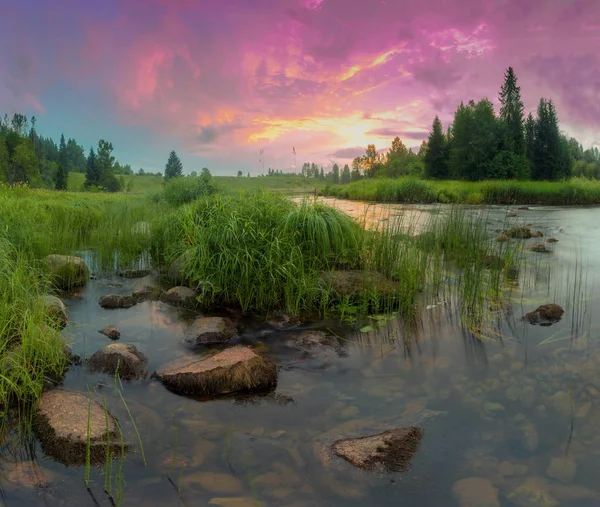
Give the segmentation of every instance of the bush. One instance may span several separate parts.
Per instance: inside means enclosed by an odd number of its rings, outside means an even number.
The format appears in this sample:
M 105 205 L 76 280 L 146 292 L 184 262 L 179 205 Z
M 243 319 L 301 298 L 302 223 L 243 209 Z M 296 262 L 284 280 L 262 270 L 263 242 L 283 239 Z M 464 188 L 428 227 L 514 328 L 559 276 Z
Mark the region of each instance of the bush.
M 151 197 L 158 202 L 163 202 L 171 206 L 180 206 L 191 202 L 203 196 L 214 194 L 217 189 L 210 175 L 203 174 L 198 177 L 181 177 L 173 178 L 166 182 L 163 189 Z

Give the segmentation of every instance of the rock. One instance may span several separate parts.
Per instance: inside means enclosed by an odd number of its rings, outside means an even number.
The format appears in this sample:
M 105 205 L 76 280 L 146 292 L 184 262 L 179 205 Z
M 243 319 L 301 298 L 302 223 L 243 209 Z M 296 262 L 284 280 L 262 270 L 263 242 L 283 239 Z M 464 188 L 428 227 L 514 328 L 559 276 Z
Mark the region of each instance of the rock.
M 453 487 L 453 495 L 460 507 L 500 507 L 497 488 L 488 479 L 476 477 L 463 479 L 455 483 Z
M 546 240 L 546 242 L 551 244 L 556 243 L 560 240 L 557 239 L 552 237 Z
M 549 253 L 552 251 L 548 249 L 544 243 L 537 243 L 527 246 L 528 251 L 529 250 L 538 253 Z
M 373 271 L 363 271 L 359 270 L 351 271 L 340 271 L 324 272 L 321 277 L 325 285 L 329 287 L 334 294 L 338 297 L 352 296 L 358 296 L 364 292 L 376 290 L 382 297 L 392 293 L 397 290 L 399 286 L 398 282 L 390 280 L 380 273 Z
M 86 451 L 89 451 L 91 465 L 99 465 L 106 462 L 108 450 L 111 456 L 120 455 L 122 451 L 122 444 L 121 435 L 115 418 L 109 413 L 105 412 L 104 407 L 96 401 L 90 399 L 84 394 L 63 389 L 54 389 L 43 393 L 33 420 L 33 427 L 45 453 L 65 465 L 84 465 L 86 461 Z M 128 446 L 124 443 L 126 451 Z
M 128 296 L 113 294 L 109 294 L 100 297 L 98 303 L 101 307 L 107 309 L 125 308 L 129 308 L 136 305 L 136 300 L 132 296 Z
M 504 461 L 499 464 L 498 471 L 502 476 L 512 476 L 516 473 L 514 465 L 509 462 L 505 461 Z
M 185 356 L 165 365 L 154 374 L 160 380 L 168 387 L 177 392 L 195 395 L 220 395 L 238 392 L 246 392 L 270 390 L 276 386 L 277 380 L 277 371 L 275 365 L 249 348 L 242 346 L 235 346 L 218 353 L 202 357 L 192 356 Z
M 517 210 L 522 211 L 529 210 L 530 208 L 526 206 L 521 206 L 523 207 L 518 207 Z
M 151 230 L 150 223 L 145 221 L 141 221 L 139 222 L 138 222 L 133 225 L 131 230 L 132 234 L 136 235 L 149 236 L 151 232 Z
M 216 497 L 209 500 L 209 505 L 213 506 L 226 507 L 256 507 L 257 503 L 254 498 L 244 497 Z
M 7 481 L 14 486 L 28 489 L 41 488 L 47 487 L 54 478 L 53 473 L 42 467 L 36 461 L 22 461 L 14 464 L 14 468 L 8 472 L 3 474 Z
M 535 310 L 526 314 L 523 318 L 525 319 L 534 325 L 548 326 L 560 321 L 565 311 L 557 304 L 552 303 L 539 306 L 536 310 Z
M 534 237 L 534 235 L 529 226 L 515 226 L 505 231 L 505 235 L 509 238 L 518 239 L 528 239 Z
M 73 352 L 71 345 L 64 343 L 63 347 L 63 351 L 68 362 L 68 364 L 75 365 L 80 365 L 81 363 L 81 357 Z
M 68 322 L 68 318 L 67 309 L 62 300 L 55 296 L 51 295 L 46 295 L 44 298 L 44 306 L 46 313 L 55 324 L 60 328 L 64 328 Z
M 579 485 L 551 484 L 549 487 L 551 495 L 563 505 L 571 505 L 575 502 L 579 502 L 586 500 L 598 499 L 599 495 L 592 489 Z
M 154 301 L 159 299 L 161 294 L 161 289 L 157 287 L 151 285 L 145 284 L 140 284 L 133 290 L 132 297 L 139 303 L 145 301 Z
M 508 236 L 504 235 L 500 235 L 502 236 L 498 236 L 496 239 L 497 242 L 505 242 L 509 240 Z
M 98 332 L 112 339 L 115 340 L 120 338 L 120 332 L 116 326 L 112 325 L 108 325 L 103 328 Z
M 267 322 L 268 325 L 276 329 L 285 329 L 291 327 L 297 326 L 301 323 L 300 318 L 286 314 L 285 313 L 277 312 L 278 313 L 271 314 L 268 319 Z
M 89 269 L 80 257 L 61 255 L 49 255 L 44 260 L 45 264 L 48 266 L 53 284 L 59 289 L 64 290 L 68 290 L 82 286 L 86 284 L 89 277 Z
M 356 467 L 366 470 L 380 472 L 398 472 L 408 470 L 411 459 L 418 449 L 423 435 L 423 430 L 415 426 L 408 426 L 385 431 L 371 436 L 341 439 L 334 442 L 331 446 L 332 452 L 346 460 Z
M 543 478 L 535 477 L 530 477 L 508 495 L 508 499 L 514 504 L 521 507 L 554 507 L 559 505 L 558 501 L 550 493 L 547 482 Z
M 194 345 L 203 345 L 225 343 L 232 339 L 235 333 L 235 325 L 228 319 L 220 317 L 203 317 L 195 320 L 185 333 L 185 341 Z
M 187 263 L 191 260 L 192 256 L 192 251 L 191 249 L 184 252 L 171 263 L 168 269 L 167 274 L 167 279 L 173 283 L 189 283 L 189 276 L 186 267 Z
M 540 231 L 538 231 L 533 234 L 534 239 L 535 238 L 540 238 L 544 237 L 544 234 Z
M 234 494 L 239 493 L 244 489 L 241 481 L 232 475 L 219 473 L 207 472 L 200 472 L 195 474 L 185 476 L 182 481 L 183 485 L 188 486 L 191 484 L 199 484 L 203 490 L 213 493 L 225 493 Z
M 186 308 L 194 308 L 198 306 L 197 298 L 198 294 L 191 288 L 180 286 L 176 286 L 161 294 L 160 299 L 162 301 L 169 304 Z
M 120 378 L 129 380 L 139 378 L 144 376 L 148 360 L 146 356 L 133 345 L 124 343 L 114 343 L 106 346 L 94 353 L 88 361 L 88 365 L 91 370 L 113 375 L 118 374 Z
M 505 266 L 505 262 L 504 259 L 494 255 L 486 255 L 483 260 L 483 264 L 486 268 L 491 269 L 501 269 Z
M 512 218 L 512 217 L 516 217 L 518 216 L 517 213 L 512 212 L 514 213 L 509 213 L 505 216 Z
M 152 272 L 148 269 L 126 269 L 124 270 L 120 270 L 119 272 L 119 276 L 130 279 L 137 278 L 141 278 L 146 276 L 150 274 Z
M 536 451 L 538 447 L 539 443 L 539 436 L 534 424 L 529 421 L 523 423 L 521 430 L 521 442 L 525 450 L 532 453 Z
M 551 460 L 546 473 L 547 476 L 565 483 L 571 482 L 574 476 L 575 476 L 577 467 L 575 462 L 566 458 L 556 457 Z

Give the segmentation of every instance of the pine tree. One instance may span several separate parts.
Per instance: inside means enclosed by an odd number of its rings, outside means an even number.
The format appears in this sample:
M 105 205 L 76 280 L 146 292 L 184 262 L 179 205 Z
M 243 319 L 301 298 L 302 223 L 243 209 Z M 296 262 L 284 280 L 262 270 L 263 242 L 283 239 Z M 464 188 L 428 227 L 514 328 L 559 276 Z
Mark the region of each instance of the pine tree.
M 509 67 L 505 74 L 505 79 L 500 91 L 499 98 L 501 104 L 500 113 L 500 118 L 506 123 L 509 133 L 509 137 L 512 143 L 512 151 L 518 155 L 522 155 L 525 151 L 524 128 L 524 106 L 521 99 L 520 88 L 517 84 L 517 79 L 512 67 Z
M 425 171 L 426 177 L 430 178 L 445 179 L 449 177 L 449 169 L 447 155 L 447 140 L 444 134 L 441 122 L 436 115 L 432 125 L 432 130 L 429 137 L 424 159 L 425 165 Z
M 350 169 L 348 165 L 349 164 L 345 164 L 341 174 L 341 184 L 346 184 L 350 183 L 351 178 Z
M 86 189 L 91 186 L 95 186 L 99 187 L 101 183 L 101 174 L 94 149 L 90 147 L 90 151 L 87 159 L 86 170 L 86 176 L 84 185 Z
M 335 184 L 339 184 L 340 180 L 340 171 L 339 167 L 337 163 L 334 163 L 333 167 L 332 168 L 332 175 L 333 183 Z
M 173 178 L 182 176 L 183 172 L 183 167 L 181 161 L 177 155 L 175 151 L 171 151 L 165 169 L 165 182 Z
M 67 156 L 67 150 L 64 136 L 62 133 L 61 135 L 59 147 L 59 159 L 58 166 L 55 179 L 55 190 L 66 190 L 68 181 Z
M 538 106 L 537 117 L 535 122 L 533 146 L 531 160 L 531 173 L 532 179 L 541 180 L 556 180 L 569 176 L 570 170 L 570 157 L 567 157 L 568 149 L 568 143 L 562 137 L 559 131 L 557 114 L 552 101 L 542 98 Z
M 530 162 L 531 162 L 533 155 L 534 150 L 535 130 L 536 123 L 533 116 L 530 112 L 525 122 L 525 137 L 524 135 L 525 143 L 525 153 Z

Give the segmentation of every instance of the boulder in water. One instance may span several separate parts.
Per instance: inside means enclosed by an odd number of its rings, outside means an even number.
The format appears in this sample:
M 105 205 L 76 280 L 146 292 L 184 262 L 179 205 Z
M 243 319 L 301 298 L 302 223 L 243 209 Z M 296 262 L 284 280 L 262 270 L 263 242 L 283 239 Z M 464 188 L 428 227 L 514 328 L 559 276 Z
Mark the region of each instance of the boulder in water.
M 49 255 L 44 260 L 45 264 L 48 266 L 53 284 L 60 290 L 70 290 L 74 288 L 80 287 L 86 284 L 89 277 L 89 269 L 80 257 L 61 255 Z
M 55 389 L 42 394 L 33 422 L 33 427 L 45 453 L 62 463 L 66 465 L 85 465 L 88 451 L 91 465 L 99 465 L 105 462 L 108 457 L 107 452 L 112 456 L 121 454 L 123 445 L 127 451 L 127 444 L 122 444 L 121 436 L 116 420 L 111 414 L 106 412 L 101 404 L 89 398 L 85 394 L 63 389 Z
M 559 240 L 555 238 L 551 237 L 546 240 L 547 243 L 552 244 L 557 243 Z
M 119 271 L 119 276 L 130 279 L 137 278 L 141 278 L 146 276 L 150 274 L 151 271 L 148 269 L 125 269 Z
M 100 297 L 98 302 L 101 307 L 107 309 L 128 308 L 133 307 L 137 303 L 133 296 L 129 296 L 114 294 L 109 294 Z
M 113 375 L 118 374 L 120 378 L 129 380 L 143 377 L 145 373 L 148 360 L 146 356 L 133 345 L 124 343 L 113 343 L 106 346 L 94 353 L 88 361 L 88 365 L 91 370 Z
M 331 449 L 333 453 L 343 458 L 355 466 L 362 469 L 381 473 L 405 471 L 409 469 L 410 461 L 418 449 L 423 435 L 423 430 L 415 425 L 388 430 L 371 436 L 341 439 L 332 444 Z
M 121 335 L 120 332 L 116 326 L 112 325 L 108 325 L 103 328 L 98 332 L 114 340 L 115 340 L 119 339 Z
M 535 325 L 548 326 L 560 321 L 565 311 L 559 305 L 551 303 L 540 306 L 535 310 L 526 314 L 524 317 L 530 323 Z
M 191 355 L 185 356 L 167 364 L 160 368 L 154 375 L 175 392 L 196 395 L 220 395 L 243 392 L 266 391 L 275 388 L 277 381 L 277 371 L 275 365 L 249 348 L 242 346 L 234 346 L 217 353 L 202 357 Z
M 495 255 L 488 255 L 483 258 L 483 263 L 486 268 L 491 269 L 497 270 L 502 269 L 505 265 L 505 260 Z
M 471 477 L 456 482 L 453 487 L 453 495 L 460 507 L 500 507 L 498 495 L 498 489 L 487 479 L 479 477 Z
M 195 320 L 185 332 L 185 342 L 195 345 L 204 345 L 225 343 L 232 339 L 235 333 L 235 327 L 231 320 L 220 317 L 203 317 Z
M 539 253 L 549 253 L 551 250 L 548 249 L 544 243 L 536 243 L 534 244 L 526 246 L 528 250 Z
M 159 299 L 161 294 L 161 289 L 157 287 L 151 285 L 145 284 L 140 284 L 133 290 L 132 296 L 138 303 L 146 301 L 155 301 Z
M 160 299 L 164 302 L 176 306 L 193 309 L 199 305 L 197 299 L 198 294 L 191 288 L 180 286 L 171 288 L 167 291 L 162 293 Z
M 54 323 L 60 328 L 64 328 L 68 322 L 68 318 L 67 309 L 62 300 L 55 296 L 51 295 L 46 295 L 44 298 L 44 304 L 45 310 L 47 314 Z

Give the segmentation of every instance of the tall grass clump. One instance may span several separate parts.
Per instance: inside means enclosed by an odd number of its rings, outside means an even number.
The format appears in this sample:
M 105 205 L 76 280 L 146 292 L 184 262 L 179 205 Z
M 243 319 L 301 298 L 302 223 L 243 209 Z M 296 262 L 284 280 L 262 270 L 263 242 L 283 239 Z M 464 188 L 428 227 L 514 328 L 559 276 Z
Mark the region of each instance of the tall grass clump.
M 210 195 L 216 193 L 218 188 L 211 176 L 202 175 L 197 177 L 180 177 L 171 179 L 165 183 L 162 189 L 152 194 L 152 199 L 156 202 L 163 203 L 174 207 L 189 203 L 203 196 Z

